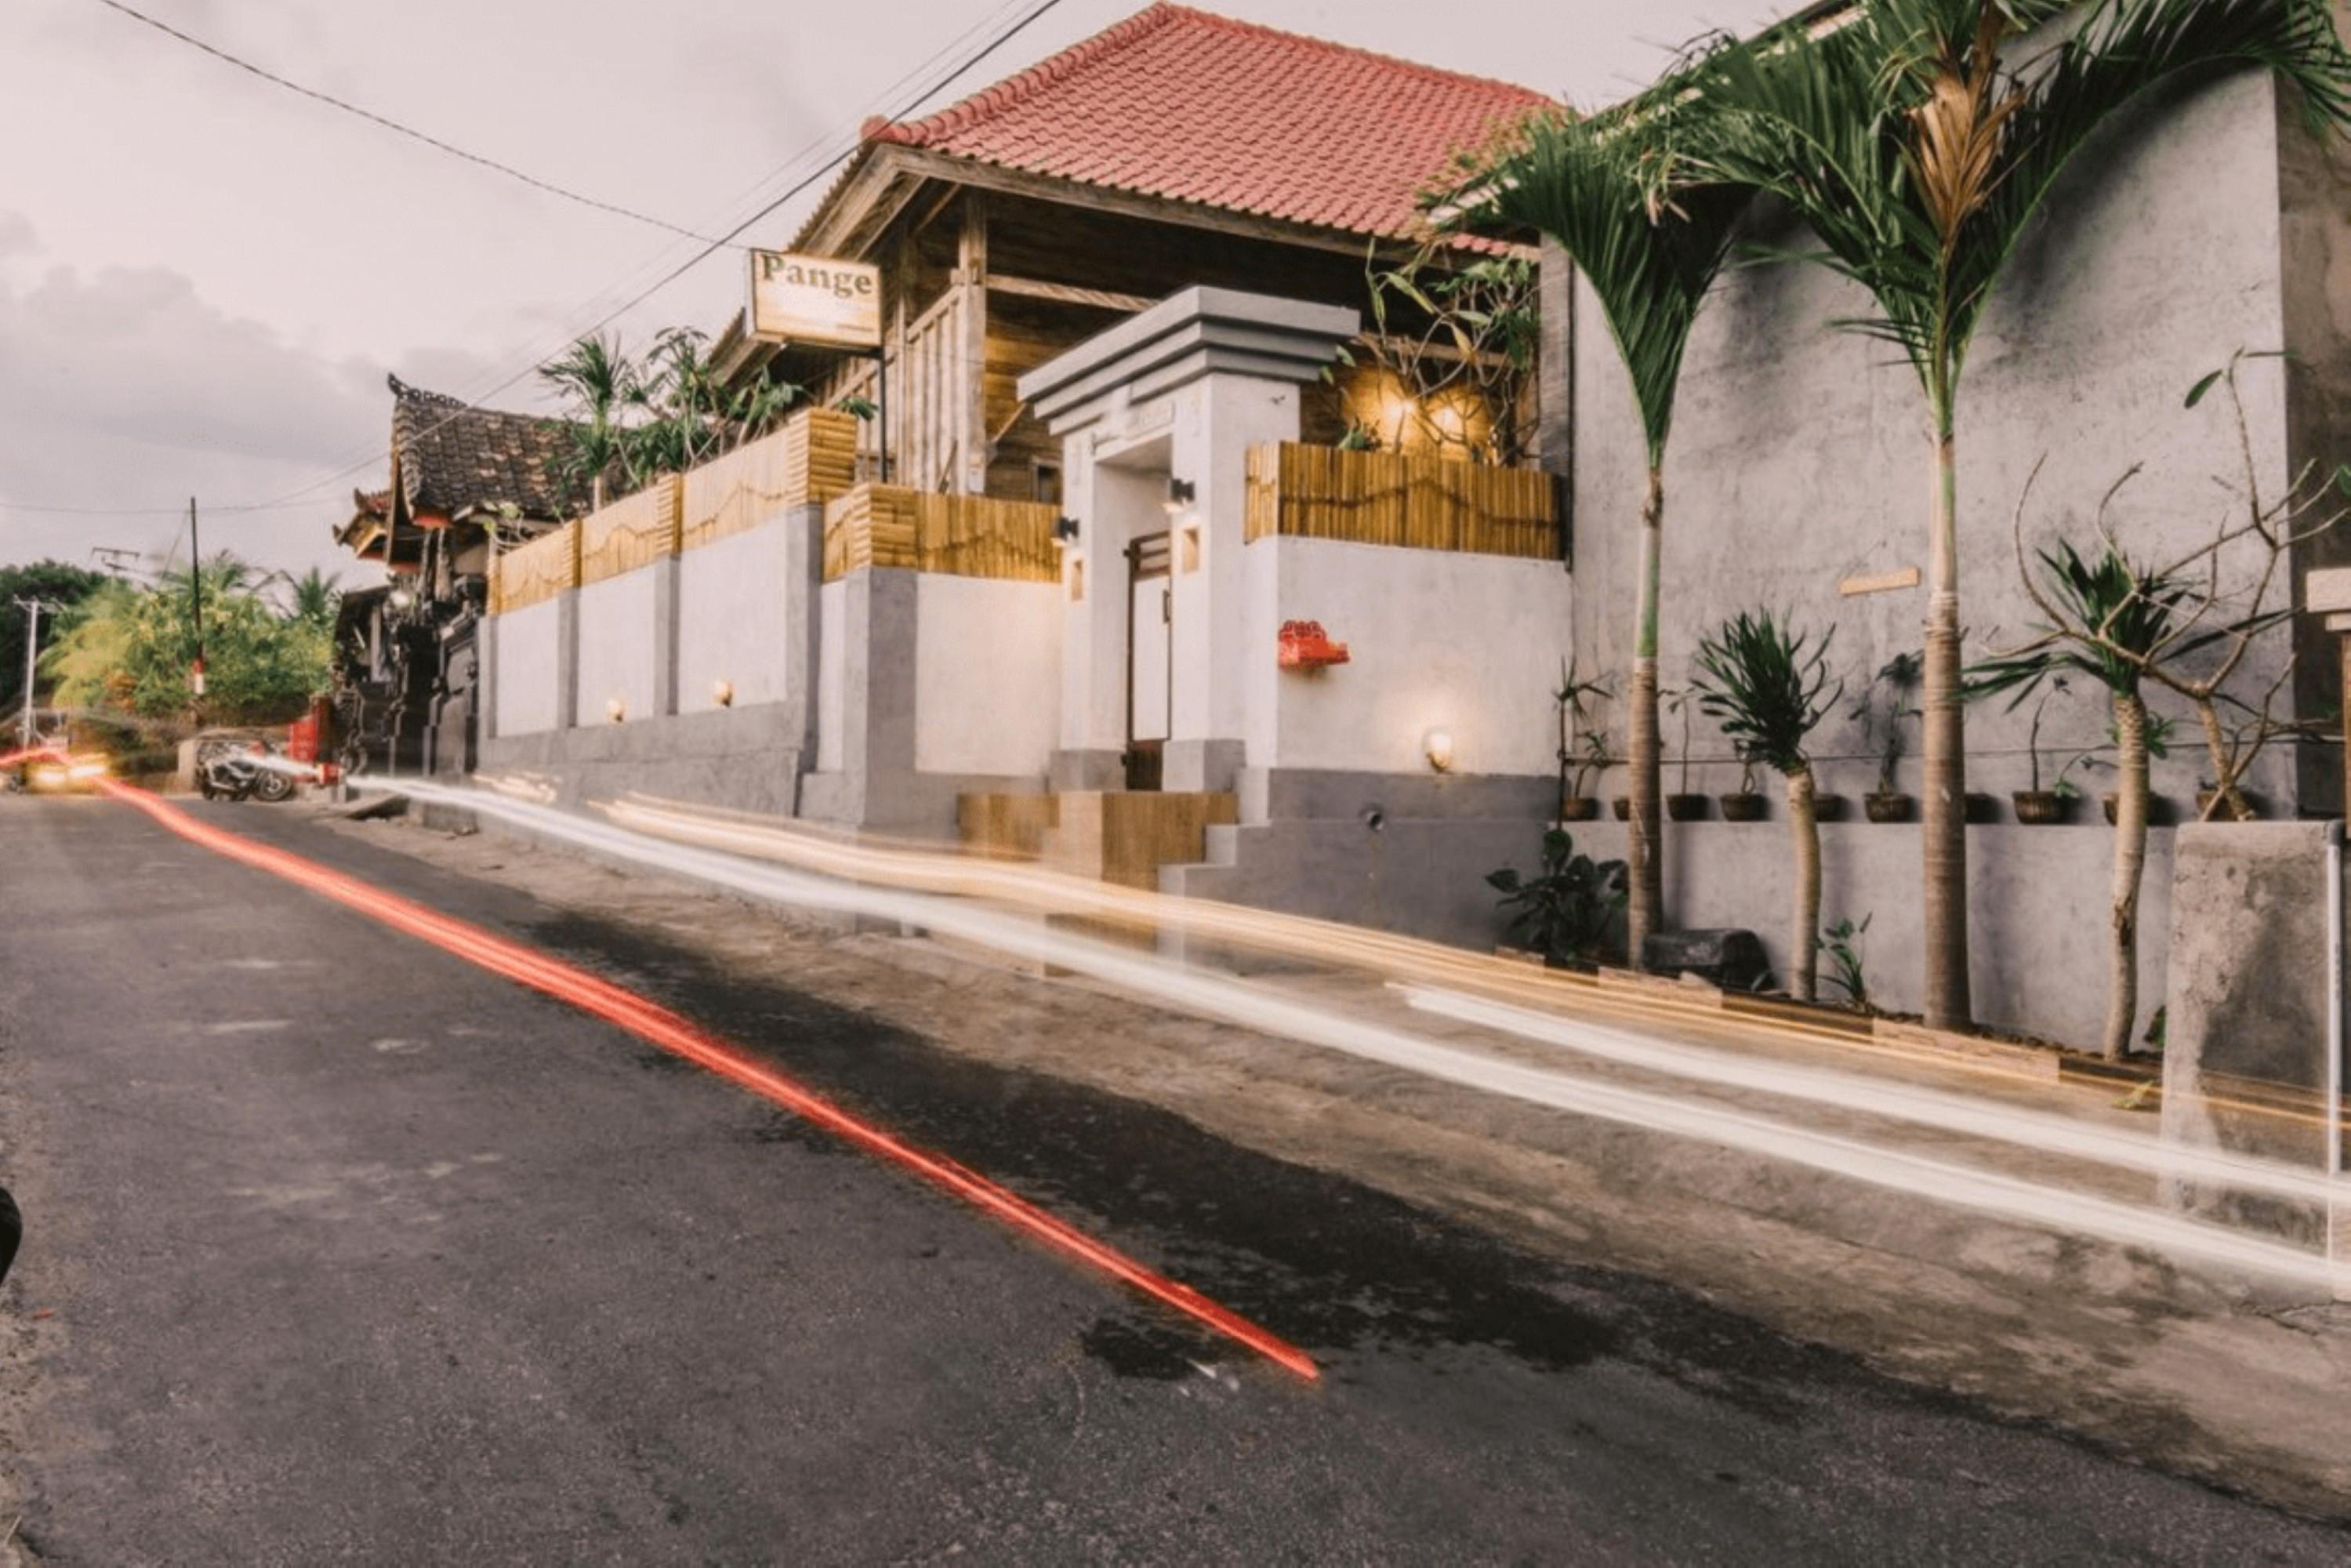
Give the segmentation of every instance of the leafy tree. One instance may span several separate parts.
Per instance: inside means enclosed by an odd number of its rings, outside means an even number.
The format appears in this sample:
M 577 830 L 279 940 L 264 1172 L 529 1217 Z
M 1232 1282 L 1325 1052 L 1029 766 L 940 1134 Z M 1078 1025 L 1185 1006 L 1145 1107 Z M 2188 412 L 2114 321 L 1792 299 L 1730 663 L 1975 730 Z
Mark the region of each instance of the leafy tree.
M 1924 685 L 1926 1012 L 1930 1025 L 1964 1028 L 1970 1020 L 1957 476 L 1958 396 L 1970 347 L 1995 286 L 2056 180 L 2101 128 L 2158 86 L 2240 66 L 2267 68 L 2295 86 L 2314 131 L 2351 121 L 2351 65 L 2325 0 L 2100 0 L 2058 40 L 2021 67 L 2003 57 L 2022 34 L 2075 9 L 2067 0 L 1862 0 L 1833 26 L 1792 24 L 1755 42 L 1717 50 L 1683 89 L 1708 103 L 1706 143 L 1687 166 L 1690 179 L 1751 183 L 1786 199 L 1822 246 L 1809 256 L 1868 290 L 1876 314 L 1842 324 L 1898 347 L 1917 372 L 1929 412 L 1931 476 Z
M 2068 540 L 2039 552 L 2042 582 L 2026 581 L 2048 619 L 2032 645 L 1976 666 L 1970 673 L 1970 695 L 2011 692 L 2012 703 L 2064 672 L 2077 673 L 2105 687 L 2111 696 L 2117 782 L 2115 863 L 2109 915 L 2111 937 L 2108 1009 L 2102 1037 L 2104 1054 L 2117 1058 L 2128 1050 L 2137 1004 L 2137 913 L 2147 843 L 2150 716 L 2141 690 L 2148 662 L 2168 652 L 2185 658 L 2229 636 L 2224 627 L 2181 634 L 2183 608 L 2191 598 L 2191 584 L 2133 563 L 2110 538 L 2097 555 L 2085 559 Z
M 0 711 L 12 714 L 22 705 L 26 616 L 16 601 L 20 599 L 34 599 L 65 609 L 81 601 L 109 580 L 103 574 L 51 559 L 26 564 L 0 567 Z M 42 612 L 42 640 L 46 644 L 51 636 L 51 611 Z
M 1629 724 L 1630 798 L 1628 946 L 1634 966 L 1641 965 L 1646 937 L 1662 925 L 1661 768 L 1657 671 L 1665 459 L 1681 365 L 1698 311 L 1726 257 L 1736 223 L 1752 197 L 1751 185 L 1733 180 L 1707 183 L 1683 179 L 1668 200 L 1664 186 L 1678 169 L 1677 143 L 1693 111 L 1669 94 L 1610 120 L 1545 118 L 1530 125 L 1523 147 L 1499 162 L 1480 179 L 1470 220 L 1532 227 L 1561 245 L 1593 288 L 1630 381 L 1642 422 L 1647 458 L 1646 493 L 1640 514 Z
M 1819 936 L 1820 862 L 1813 775 L 1805 747 L 1807 737 L 1843 696 L 1842 681 L 1832 689 L 1825 659 L 1834 629 L 1807 653 L 1807 634 L 1793 632 L 1768 612 L 1742 612 L 1701 640 L 1693 683 L 1702 710 L 1716 718 L 1744 764 L 1768 766 L 1786 779 L 1795 866 L 1792 909 L 1792 995 L 1806 1002 L 1815 998 Z
M 195 706 L 188 678 L 196 643 L 188 571 L 170 573 L 152 591 L 110 582 L 83 601 L 66 619 L 62 635 L 43 661 L 43 671 L 56 680 L 60 706 L 110 709 L 148 718 L 186 714 Z M 292 717 L 314 695 L 328 689 L 330 672 L 330 622 L 297 613 L 280 616 L 255 589 L 253 569 L 229 555 L 206 559 L 201 569 L 207 692 L 203 701 L 204 716 L 217 723 L 267 723 Z

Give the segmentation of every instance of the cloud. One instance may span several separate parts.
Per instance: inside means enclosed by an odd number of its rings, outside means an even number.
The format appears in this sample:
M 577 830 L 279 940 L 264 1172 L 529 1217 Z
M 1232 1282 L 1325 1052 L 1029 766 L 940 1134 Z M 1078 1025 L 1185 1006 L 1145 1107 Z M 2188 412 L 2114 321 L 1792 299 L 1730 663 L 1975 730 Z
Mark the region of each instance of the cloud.
M 0 511 L 0 561 L 52 554 L 78 560 L 96 544 L 145 548 L 178 527 L 173 512 L 191 493 L 215 506 L 274 499 L 311 486 L 300 506 L 263 512 L 225 512 L 205 538 L 269 566 L 339 565 L 328 529 L 347 516 L 352 486 L 381 485 L 391 406 L 383 365 L 367 357 L 324 355 L 255 320 L 235 317 L 204 301 L 186 277 L 165 267 L 52 268 L 22 284 L 0 283 L 0 497 L 21 504 L 93 509 L 110 516 Z M 481 360 L 463 351 L 422 350 L 402 357 L 402 367 L 423 383 L 465 392 L 484 380 Z M 30 225 L 0 214 L 0 254 L 30 244 Z M 357 465 L 350 475 L 319 485 L 336 470 Z

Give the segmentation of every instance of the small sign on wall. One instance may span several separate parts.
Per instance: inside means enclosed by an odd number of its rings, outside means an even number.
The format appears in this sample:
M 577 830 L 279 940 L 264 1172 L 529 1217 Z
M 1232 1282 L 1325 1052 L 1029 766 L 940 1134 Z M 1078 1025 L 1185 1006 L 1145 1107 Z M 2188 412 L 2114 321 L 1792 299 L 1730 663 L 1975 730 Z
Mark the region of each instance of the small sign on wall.
M 1921 582 L 1920 570 L 1914 566 L 1888 572 L 1848 577 L 1839 581 L 1838 591 L 1842 596 L 1853 596 L 1915 588 Z
M 754 250 L 750 255 L 749 329 L 754 339 L 872 350 L 881 345 L 881 278 L 878 266 L 793 253 Z

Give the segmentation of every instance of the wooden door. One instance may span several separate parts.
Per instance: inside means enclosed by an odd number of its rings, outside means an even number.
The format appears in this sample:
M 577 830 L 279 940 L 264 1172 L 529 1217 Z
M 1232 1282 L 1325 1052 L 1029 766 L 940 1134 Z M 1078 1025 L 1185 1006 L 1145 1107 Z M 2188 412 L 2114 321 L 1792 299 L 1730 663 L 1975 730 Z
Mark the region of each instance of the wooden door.
M 1136 790 L 1156 790 L 1162 787 L 1162 758 L 1170 726 L 1173 685 L 1171 535 L 1165 531 L 1135 538 L 1127 548 L 1129 614 L 1128 631 L 1126 788 Z

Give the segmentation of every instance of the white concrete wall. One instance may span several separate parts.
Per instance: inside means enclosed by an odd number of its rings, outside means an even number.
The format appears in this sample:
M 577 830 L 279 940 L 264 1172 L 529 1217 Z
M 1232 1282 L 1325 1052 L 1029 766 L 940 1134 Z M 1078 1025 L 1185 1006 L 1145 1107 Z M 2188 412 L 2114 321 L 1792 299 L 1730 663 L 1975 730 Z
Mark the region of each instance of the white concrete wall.
M 844 766 L 847 632 L 846 622 L 848 583 L 844 580 L 822 583 L 818 596 L 820 654 L 816 696 L 818 711 L 818 771 L 835 772 Z
M 552 598 L 498 616 L 496 652 L 497 665 L 495 676 L 496 729 L 500 737 L 554 729 L 563 721 L 559 714 L 559 603 Z
M 1245 681 L 1251 700 L 1246 736 L 1250 767 L 1426 773 L 1423 737 L 1433 728 L 1451 735 L 1457 773 L 1546 775 L 1555 772 L 1556 721 L 1551 692 L 1572 640 L 1572 579 L 1561 563 L 1297 538 L 1273 538 L 1247 545 L 1249 607 Z M 1288 620 L 1313 620 L 1350 649 L 1350 663 L 1313 674 L 1277 668 L 1279 627 Z
M 1043 775 L 1059 737 L 1062 619 L 1058 611 L 1062 590 L 1056 584 L 1006 581 L 928 573 L 918 578 L 915 686 L 915 767 L 922 773 Z
M 1175 665 L 1170 736 L 1175 740 L 1241 738 L 1247 731 L 1247 672 L 1256 651 L 1249 622 L 1244 539 L 1247 452 L 1259 444 L 1299 439 L 1301 388 L 1291 383 L 1237 376 L 1216 376 L 1186 389 L 1195 403 L 1178 411 L 1174 444 L 1174 475 L 1196 484 L 1198 502 L 1191 510 L 1173 520 L 1178 528 L 1197 523 L 1203 534 L 1200 570 L 1186 573 L 1179 556 L 1176 571 L 1173 651 Z M 1249 765 L 1267 765 L 1252 754 Z
M 654 605 L 656 567 L 648 567 L 586 585 L 579 591 L 579 684 L 574 723 L 582 726 L 607 724 L 610 700 L 620 698 L 630 719 L 657 716 L 657 674 Z
M 781 517 L 684 552 L 679 556 L 678 706 L 685 714 L 718 707 L 714 692 L 722 678 L 731 685 L 735 707 L 785 700 L 790 657 L 799 634 L 788 624 L 785 530 Z

